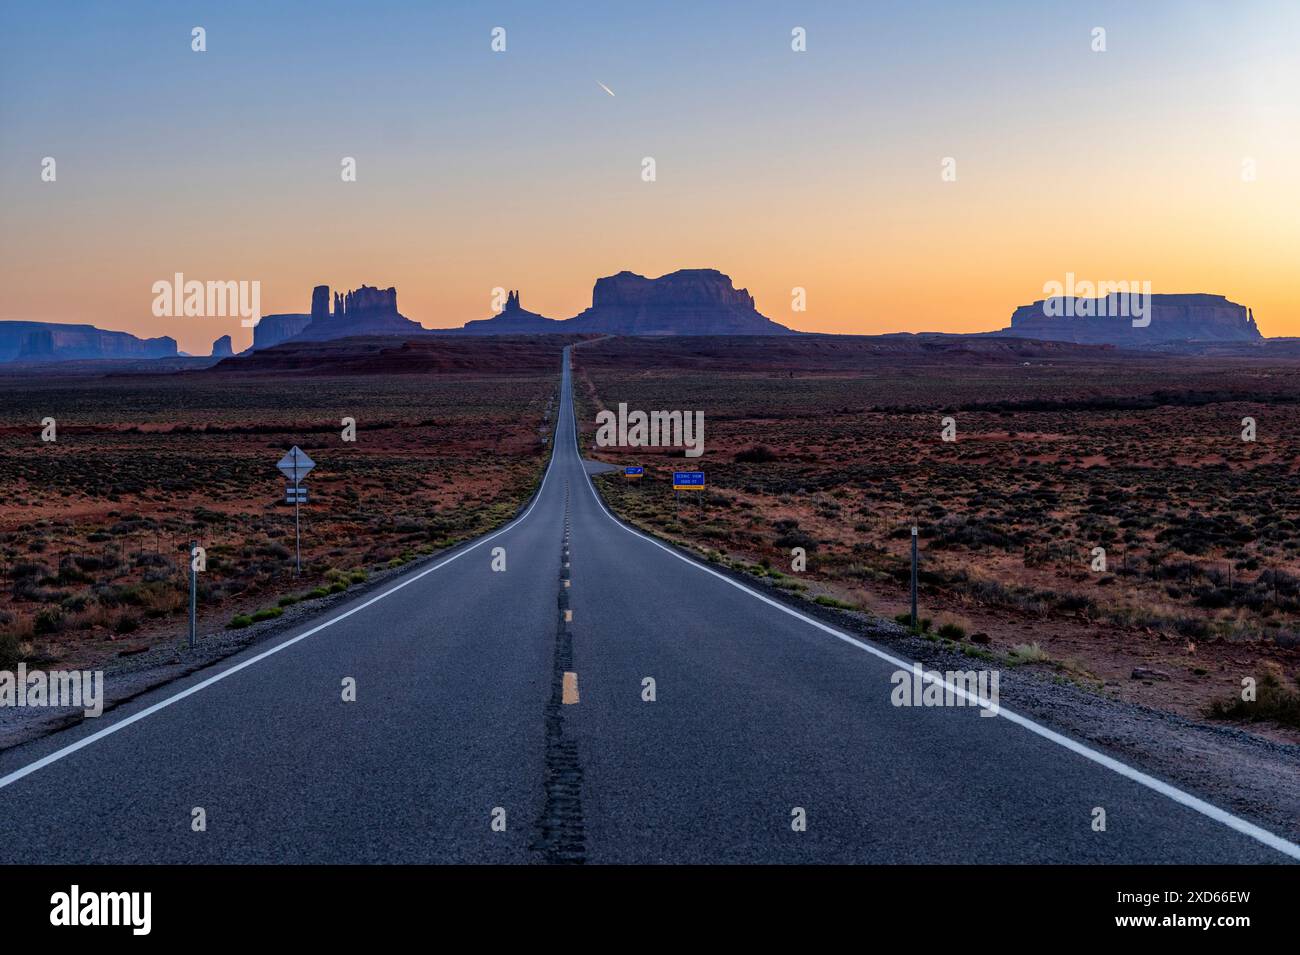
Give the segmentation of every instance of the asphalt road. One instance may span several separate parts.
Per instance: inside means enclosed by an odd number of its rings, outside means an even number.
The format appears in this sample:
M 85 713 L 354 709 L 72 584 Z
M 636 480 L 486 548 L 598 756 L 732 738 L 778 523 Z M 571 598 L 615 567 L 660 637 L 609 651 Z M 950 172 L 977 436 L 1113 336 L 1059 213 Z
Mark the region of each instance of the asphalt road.
M 516 521 L 288 634 L 63 732 L 0 754 L 0 863 L 552 862 L 1217 863 L 1286 862 L 1300 857 L 1297 847 L 1011 713 L 985 718 L 973 707 L 896 707 L 890 677 L 905 662 L 784 607 L 616 522 L 599 503 L 576 448 L 568 367 L 553 457 L 536 499 Z M 342 701 L 343 679 L 356 680 L 356 702 Z M 194 808 L 205 811 L 206 831 L 193 831 Z M 497 547 L 505 549 L 506 571 L 491 568 Z M 1105 809 L 1106 830 L 1094 831 L 1095 808 Z

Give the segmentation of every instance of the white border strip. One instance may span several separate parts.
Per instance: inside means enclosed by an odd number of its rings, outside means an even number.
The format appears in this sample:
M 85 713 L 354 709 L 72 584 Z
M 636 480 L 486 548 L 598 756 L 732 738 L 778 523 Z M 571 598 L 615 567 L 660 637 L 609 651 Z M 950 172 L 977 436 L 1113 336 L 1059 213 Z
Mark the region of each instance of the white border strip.
M 343 620 L 419 580 L 521 524 L 531 513 L 541 498 L 557 456 L 556 443 L 553 439 L 551 457 L 541 483 L 527 509 L 511 522 L 434 565 L 408 577 L 392 587 L 302 633 L 216 674 L 186 689 L 47 755 L 0 778 L 0 790 L 21 779 L 137 722 L 146 718 Z
M 998 707 L 996 714 L 1025 729 L 1193 810 L 1293 859 L 1300 860 L 1300 846 L 1083 744 L 1002 707 Z M 588 475 L 587 484 L 598 505 L 608 518 L 625 531 L 648 542 L 689 565 L 708 574 L 774 608 L 901 669 L 911 670 L 915 663 L 904 660 L 842 632 L 781 602 L 760 593 L 740 582 L 690 558 L 677 550 L 623 523 L 607 509 Z M 926 671 L 926 682 L 941 682 L 945 687 L 974 705 L 985 705 L 983 701 L 937 676 L 937 671 Z M 577 428 L 575 412 L 574 427 L 576 450 Z

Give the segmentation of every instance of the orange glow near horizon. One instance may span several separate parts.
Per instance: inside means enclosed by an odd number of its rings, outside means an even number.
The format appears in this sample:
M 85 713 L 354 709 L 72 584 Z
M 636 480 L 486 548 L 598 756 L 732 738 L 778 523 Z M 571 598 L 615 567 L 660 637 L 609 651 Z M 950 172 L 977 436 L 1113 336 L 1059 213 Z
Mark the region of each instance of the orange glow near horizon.
M 1240 184 L 1212 219 L 1200 210 L 1171 214 L 1159 193 L 1074 211 L 1066 204 L 1037 208 L 1032 191 L 1022 188 L 1017 214 L 993 215 L 1003 191 L 990 183 L 940 183 L 937 177 L 897 192 L 891 201 L 865 195 L 822 218 L 815 207 L 781 220 L 721 215 L 721 209 L 644 208 L 635 225 L 619 226 L 617 213 L 567 225 L 568 242 L 535 241 L 551 212 L 542 204 L 532 224 L 516 216 L 511 236 L 486 235 L 467 215 L 458 241 L 424 235 L 419 212 L 385 214 L 383 235 L 359 248 L 322 222 L 294 239 L 289 230 L 268 225 L 256 245 L 238 235 L 207 232 L 164 242 L 152 237 L 102 244 L 91 231 L 69 240 L 50 225 L 27 240 L 62 246 L 62 255 L 36 259 L 8 278 L 3 318 L 88 323 L 147 337 L 170 334 L 187 352 L 206 355 L 214 338 L 231 333 L 238 351 L 252 340 L 235 318 L 154 318 L 151 285 L 181 269 L 187 279 L 249 278 L 262 281 L 262 313 L 307 312 L 314 284 L 344 290 L 364 284 L 396 287 L 402 313 L 428 327 L 452 327 L 490 316 L 493 288 L 519 288 L 524 308 L 555 318 L 570 318 L 589 305 L 594 279 L 626 269 L 653 277 L 681 268 L 718 268 L 752 293 L 762 314 L 798 330 L 850 334 L 989 331 L 1007 326 L 1013 308 L 1043 297 L 1043 285 L 1073 271 L 1079 279 L 1150 281 L 1153 292 L 1210 292 L 1251 307 L 1265 336 L 1300 335 L 1300 289 L 1288 249 L 1300 248 L 1300 227 L 1279 210 L 1300 207 L 1300 196 L 1263 182 Z M 792 289 L 806 288 L 807 311 L 792 312 Z

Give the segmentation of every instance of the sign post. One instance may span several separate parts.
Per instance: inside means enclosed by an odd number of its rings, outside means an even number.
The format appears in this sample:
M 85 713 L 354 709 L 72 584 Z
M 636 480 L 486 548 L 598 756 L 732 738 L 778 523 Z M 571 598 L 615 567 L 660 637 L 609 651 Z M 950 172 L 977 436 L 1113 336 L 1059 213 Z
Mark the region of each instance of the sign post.
M 705 476 L 704 472 L 675 471 L 673 478 L 673 487 L 675 491 L 686 490 L 705 490 Z
M 675 504 L 675 511 L 679 491 L 686 490 L 694 490 L 703 491 L 705 487 L 705 473 L 698 471 L 675 471 L 673 475 L 673 484 Z
M 300 482 L 316 465 L 305 452 L 295 445 L 277 464 L 278 468 L 293 485 L 286 490 L 287 500 L 294 504 L 295 520 L 295 576 L 300 575 L 301 571 L 300 536 L 300 504 L 306 502 L 306 488 L 300 487 Z

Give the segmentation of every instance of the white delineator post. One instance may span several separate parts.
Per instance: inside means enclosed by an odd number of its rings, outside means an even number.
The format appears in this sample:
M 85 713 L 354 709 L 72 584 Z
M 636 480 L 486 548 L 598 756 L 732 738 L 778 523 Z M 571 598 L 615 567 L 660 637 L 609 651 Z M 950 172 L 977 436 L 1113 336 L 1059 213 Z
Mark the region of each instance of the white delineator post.
M 190 574 L 189 629 L 189 648 L 193 650 L 196 640 L 196 609 L 197 577 L 196 560 L 197 542 L 192 542 L 190 550 Z
M 914 525 L 911 529 L 911 563 L 910 586 L 910 600 L 911 626 L 913 630 L 917 630 L 918 624 L 917 591 L 918 579 L 918 528 Z

